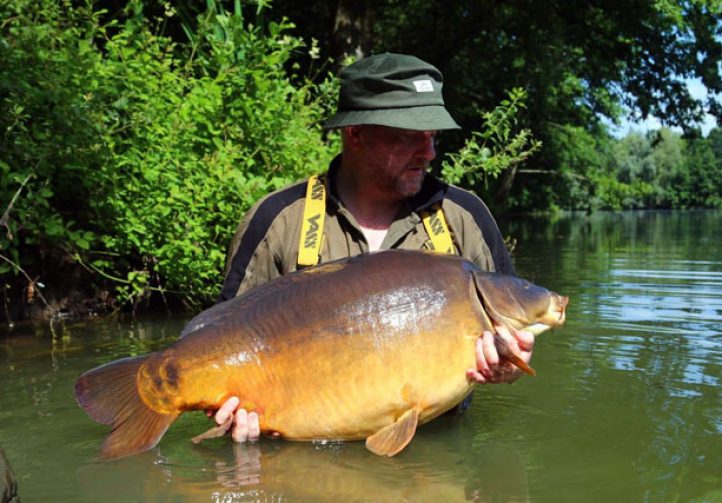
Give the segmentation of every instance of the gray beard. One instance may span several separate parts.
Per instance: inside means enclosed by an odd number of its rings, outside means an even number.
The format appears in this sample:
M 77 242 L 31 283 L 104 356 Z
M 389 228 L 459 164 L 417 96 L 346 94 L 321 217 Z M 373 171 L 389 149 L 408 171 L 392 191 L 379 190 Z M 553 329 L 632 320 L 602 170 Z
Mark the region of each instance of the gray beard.
M 403 196 L 405 198 L 411 197 L 415 195 L 420 191 L 424 181 L 426 174 L 424 173 L 418 180 L 414 179 L 413 181 L 405 181 L 401 179 L 395 180 L 395 186 L 396 192 Z

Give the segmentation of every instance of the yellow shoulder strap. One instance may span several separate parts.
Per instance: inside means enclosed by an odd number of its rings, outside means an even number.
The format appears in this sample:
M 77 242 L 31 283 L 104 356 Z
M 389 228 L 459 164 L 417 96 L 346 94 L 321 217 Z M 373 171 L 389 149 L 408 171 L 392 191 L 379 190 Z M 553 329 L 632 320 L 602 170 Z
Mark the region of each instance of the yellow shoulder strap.
M 320 179 L 318 175 L 310 176 L 308 183 L 305 200 L 301 233 L 299 245 L 298 266 L 305 266 L 316 265 L 319 261 L 321 244 L 323 236 L 325 214 L 326 196 L 324 181 Z
M 440 204 L 435 204 L 430 211 L 424 212 L 422 215 L 423 224 L 431 240 L 431 250 L 437 253 L 451 254 L 455 254 L 452 238 L 449 230 Z

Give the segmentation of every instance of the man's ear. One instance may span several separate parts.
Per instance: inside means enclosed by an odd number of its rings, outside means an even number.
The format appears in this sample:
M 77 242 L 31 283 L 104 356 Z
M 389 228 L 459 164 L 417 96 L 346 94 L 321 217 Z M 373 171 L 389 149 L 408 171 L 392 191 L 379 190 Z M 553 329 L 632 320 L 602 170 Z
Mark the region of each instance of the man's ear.
M 341 128 L 342 136 L 343 143 L 345 147 L 354 149 L 358 148 L 361 142 L 361 126 L 357 125 L 352 125 Z

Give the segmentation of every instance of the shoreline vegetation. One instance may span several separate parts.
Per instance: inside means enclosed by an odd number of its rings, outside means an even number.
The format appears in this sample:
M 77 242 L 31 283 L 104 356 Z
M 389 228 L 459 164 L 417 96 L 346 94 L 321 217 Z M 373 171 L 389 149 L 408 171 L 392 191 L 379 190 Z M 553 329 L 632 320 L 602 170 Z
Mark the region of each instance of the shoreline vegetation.
M 445 93 L 449 107 L 465 130 L 440 137 L 435 173 L 481 195 L 497 215 L 633 209 L 719 208 L 722 204 L 722 128 L 713 128 L 705 138 L 693 125 L 703 111 L 721 112 L 713 94 L 722 90 L 717 54 L 722 54 L 718 4 L 662 2 L 635 8 L 607 1 L 605 16 L 597 17 L 596 45 L 580 45 L 573 18 L 535 20 L 514 1 L 482 19 L 494 41 L 451 39 L 439 34 L 435 46 L 416 39 L 418 33 L 447 32 L 420 22 L 452 23 L 480 22 L 482 12 L 445 10 L 442 17 L 426 16 L 428 8 L 419 4 L 418 13 L 394 18 L 399 8 L 345 12 L 343 0 L 335 11 L 324 2 L 299 13 L 290 1 L 222 2 L 108 2 L 103 9 L 91 2 L 17 0 L 0 5 L 0 271 L 2 290 L 1 321 L 81 318 L 120 311 L 179 310 L 197 311 L 213 303 L 220 289 L 228 243 L 242 215 L 264 194 L 323 170 L 339 149 L 337 134 L 323 132 L 320 126 L 335 106 L 337 83 L 334 75 L 353 52 L 410 52 L 439 66 L 446 77 Z M 655 113 L 684 133 L 666 129 L 614 139 L 600 120 L 621 118 L 625 105 L 638 114 Z M 667 70 L 655 70 L 634 61 L 642 49 L 680 75 L 704 74 L 712 98 L 705 103 L 693 100 Z M 344 16 L 375 20 L 370 24 L 361 23 L 344 38 L 338 24 Z M 555 54 L 531 54 L 536 37 L 546 41 Z M 614 65 L 590 64 L 607 55 L 609 45 L 616 47 Z M 338 26 L 326 37 L 320 26 L 335 16 Z M 541 31 L 549 22 L 559 30 L 556 39 Z M 665 45 L 652 47 L 652 35 L 665 38 Z M 445 57 L 438 48 L 454 46 L 453 57 Z M 525 18 L 527 31 L 511 34 Z

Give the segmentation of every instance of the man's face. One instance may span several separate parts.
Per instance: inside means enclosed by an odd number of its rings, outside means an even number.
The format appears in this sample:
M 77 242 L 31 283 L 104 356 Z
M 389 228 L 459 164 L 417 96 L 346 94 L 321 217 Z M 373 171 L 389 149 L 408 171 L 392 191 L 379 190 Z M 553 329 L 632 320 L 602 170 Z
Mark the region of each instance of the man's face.
M 357 129 L 359 152 L 364 160 L 360 168 L 362 175 L 376 187 L 378 191 L 395 199 L 409 198 L 419 192 L 431 160 L 435 159 L 435 131 L 419 131 L 373 125 L 350 126 Z

